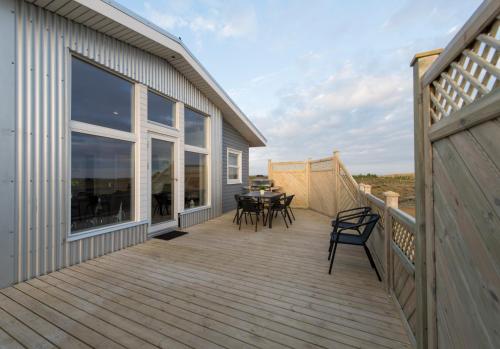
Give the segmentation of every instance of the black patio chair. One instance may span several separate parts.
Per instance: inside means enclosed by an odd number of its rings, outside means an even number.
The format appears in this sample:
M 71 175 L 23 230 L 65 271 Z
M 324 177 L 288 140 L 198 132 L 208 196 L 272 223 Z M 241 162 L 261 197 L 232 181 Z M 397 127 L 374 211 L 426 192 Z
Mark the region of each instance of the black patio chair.
M 380 218 L 379 214 L 369 214 L 365 215 L 358 215 L 363 217 L 363 222 L 349 227 L 350 228 L 340 228 L 339 225 L 341 224 L 342 220 L 336 222 L 332 236 L 334 243 L 333 251 L 331 253 L 329 272 L 331 274 L 336 251 L 338 244 L 346 244 L 363 246 L 372 267 L 375 271 L 379 281 L 381 281 L 381 278 L 366 243 L 377 223 Z M 354 229 L 360 232 L 360 234 L 342 233 L 346 230 L 352 230 Z M 358 217 L 350 217 L 350 219 L 355 218 L 360 218 Z
M 240 207 L 239 224 L 239 230 L 241 230 L 242 219 L 245 215 L 245 223 L 248 224 L 247 217 L 248 215 L 252 224 L 253 224 L 252 214 L 256 217 L 255 221 L 255 231 L 257 231 L 259 217 L 262 211 L 262 207 L 259 201 L 246 198 L 240 198 L 239 203 Z
M 235 215 L 233 219 L 233 222 L 234 224 L 236 220 L 237 225 L 238 223 L 239 225 L 239 215 L 241 207 L 240 206 L 240 196 L 239 194 L 235 194 L 234 196 L 236 203 L 236 211 Z
M 272 222 L 273 214 L 276 218 L 279 212 L 281 213 L 287 228 L 289 227 L 287 221 L 287 217 L 292 225 L 291 219 L 287 208 L 290 204 L 294 197 L 294 195 L 290 195 L 292 196 L 285 197 L 283 202 L 281 197 L 275 198 L 271 200 L 267 217 L 270 221 L 270 229 L 272 226 Z
M 332 227 L 338 226 L 340 228 L 345 228 L 347 229 L 352 227 L 353 225 L 362 223 L 367 214 L 371 212 L 371 207 L 360 207 L 338 212 L 336 219 L 331 221 Z M 333 242 L 330 238 L 329 250 L 327 251 L 331 252 L 333 247 Z M 359 227 L 358 229 L 354 229 L 359 233 Z M 330 253 L 328 258 L 330 260 Z M 332 234 L 336 231 L 334 230 Z

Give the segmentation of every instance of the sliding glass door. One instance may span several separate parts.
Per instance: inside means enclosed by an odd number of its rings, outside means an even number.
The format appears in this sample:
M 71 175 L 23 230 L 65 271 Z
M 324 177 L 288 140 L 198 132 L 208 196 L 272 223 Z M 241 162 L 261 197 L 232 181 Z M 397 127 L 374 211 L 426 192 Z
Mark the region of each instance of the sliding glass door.
M 174 143 L 160 139 L 155 138 L 151 138 L 151 225 L 158 225 L 166 222 L 170 222 L 175 219 L 174 180 L 175 182 L 174 167 Z

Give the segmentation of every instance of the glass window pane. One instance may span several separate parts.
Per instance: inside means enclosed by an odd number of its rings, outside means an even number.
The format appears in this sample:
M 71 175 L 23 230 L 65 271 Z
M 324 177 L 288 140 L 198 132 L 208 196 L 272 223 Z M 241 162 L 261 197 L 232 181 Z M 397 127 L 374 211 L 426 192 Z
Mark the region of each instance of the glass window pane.
M 76 58 L 72 58 L 72 73 L 71 80 L 72 84 L 71 101 L 71 119 L 87 123 L 129 132 L 131 131 L 132 119 L 133 84 L 128 81 L 106 71 Z
M 71 165 L 71 229 L 72 233 L 101 226 L 133 220 L 132 208 L 133 178 L 133 143 L 124 141 L 72 132 Z
M 185 208 L 192 208 L 206 205 L 207 189 L 207 178 L 206 155 L 192 152 L 185 152 Z
M 192 110 L 188 108 L 185 108 L 184 122 L 185 124 L 185 143 L 189 145 L 205 148 L 206 146 L 205 135 L 205 131 L 206 117 L 203 115 Z
M 228 170 L 228 179 L 238 179 L 239 175 L 239 171 L 237 167 L 229 167 Z
M 152 139 L 151 160 L 151 219 L 153 224 L 171 220 L 174 218 L 172 209 L 173 195 L 173 147 L 173 143 L 156 139 Z
M 233 153 L 229 153 L 228 158 L 228 164 L 231 166 L 238 166 L 238 155 Z
M 148 106 L 147 104 L 148 112 L 148 120 L 160 123 L 164 125 L 174 127 L 174 102 L 151 91 L 148 91 Z

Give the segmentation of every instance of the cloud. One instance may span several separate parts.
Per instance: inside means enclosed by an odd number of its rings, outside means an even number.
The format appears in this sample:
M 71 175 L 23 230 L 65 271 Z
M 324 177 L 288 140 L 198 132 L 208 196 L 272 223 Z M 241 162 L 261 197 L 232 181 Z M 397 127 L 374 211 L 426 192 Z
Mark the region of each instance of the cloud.
M 348 61 L 338 73 L 309 86 L 299 86 L 279 93 L 278 106 L 262 117 L 255 119 L 257 126 L 264 131 L 269 140 L 268 147 L 261 149 L 253 149 L 251 153 L 251 173 L 264 173 L 266 168 L 266 159 L 270 158 L 277 161 L 302 160 L 312 157 L 322 157 L 330 155 L 334 149 L 340 150 L 342 157 L 354 172 L 369 169 L 374 172 L 408 171 L 412 166 L 412 102 L 408 97 L 411 93 L 411 76 L 395 72 L 390 74 L 376 73 L 366 70 L 355 70 Z
M 170 31 L 185 29 L 189 30 L 196 34 L 211 33 L 216 33 L 219 38 L 233 38 L 254 37 L 257 31 L 257 17 L 253 7 L 238 7 L 232 6 L 230 11 L 224 7 L 224 3 L 213 2 L 209 8 L 203 9 L 193 6 L 153 6 L 149 3 L 144 4 L 145 17 L 161 27 Z

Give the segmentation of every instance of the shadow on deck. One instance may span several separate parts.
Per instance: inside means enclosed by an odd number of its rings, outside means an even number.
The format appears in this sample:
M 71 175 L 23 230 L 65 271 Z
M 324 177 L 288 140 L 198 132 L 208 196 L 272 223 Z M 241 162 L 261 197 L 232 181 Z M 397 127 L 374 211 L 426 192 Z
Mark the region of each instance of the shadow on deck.
M 201 348 L 276 348 L 280 347 L 303 348 L 321 347 L 326 348 L 395 348 L 410 347 L 406 333 L 394 304 L 378 281 L 362 249 L 352 246 L 339 246 L 333 275 L 328 275 L 327 246 L 329 231 L 329 218 L 311 211 L 295 210 L 296 220 L 289 230 L 277 219 L 272 230 L 260 227 L 256 234 L 250 224 L 240 231 L 231 222 L 233 215 L 228 214 L 200 225 L 188 228 L 189 234 L 170 241 L 154 240 L 2 290 L 0 296 L 0 347 L 17 347 L 20 343 L 28 347 L 93 347 L 108 348 L 119 347 L 138 348 L 157 347 L 180 348 L 190 347 Z

